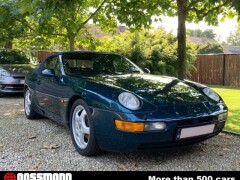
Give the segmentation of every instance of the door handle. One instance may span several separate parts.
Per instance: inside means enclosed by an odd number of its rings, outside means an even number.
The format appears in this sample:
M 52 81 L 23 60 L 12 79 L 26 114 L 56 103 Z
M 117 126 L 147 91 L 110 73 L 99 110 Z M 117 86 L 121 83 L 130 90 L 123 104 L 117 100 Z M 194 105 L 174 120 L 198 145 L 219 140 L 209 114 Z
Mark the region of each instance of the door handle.
M 37 82 L 37 85 L 39 85 L 41 84 L 41 80 L 37 80 L 36 84 Z

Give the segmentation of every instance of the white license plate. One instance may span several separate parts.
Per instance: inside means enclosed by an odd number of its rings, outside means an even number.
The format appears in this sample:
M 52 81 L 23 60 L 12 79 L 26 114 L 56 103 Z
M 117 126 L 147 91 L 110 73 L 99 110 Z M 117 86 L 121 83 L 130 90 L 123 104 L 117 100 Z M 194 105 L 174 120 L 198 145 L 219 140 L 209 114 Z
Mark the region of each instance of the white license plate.
M 192 137 L 208 134 L 213 133 L 215 125 L 216 124 L 212 124 L 208 125 L 200 126 L 196 127 L 186 128 L 181 129 L 180 135 L 179 138 L 180 139 L 191 137 Z

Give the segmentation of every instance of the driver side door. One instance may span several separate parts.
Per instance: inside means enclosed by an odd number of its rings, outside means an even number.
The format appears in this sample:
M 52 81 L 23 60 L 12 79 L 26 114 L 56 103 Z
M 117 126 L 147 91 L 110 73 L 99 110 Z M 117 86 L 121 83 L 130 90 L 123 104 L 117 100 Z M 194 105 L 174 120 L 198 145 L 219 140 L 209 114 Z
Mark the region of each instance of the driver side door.
M 59 116 L 59 110 L 58 95 L 59 85 L 59 81 L 56 81 L 56 78 L 55 73 L 53 75 L 45 73 L 44 74 L 44 70 L 46 72 L 50 70 L 54 70 L 54 71 L 51 72 L 55 72 L 55 69 L 56 65 L 58 62 L 58 56 L 57 56 L 47 59 L 43 67 L 41 74 L 38 75 L 38 77 L 36 85 L 36 97 L 38 104 L 45 114 L 51 118 L 58 119 L 57 116 Z

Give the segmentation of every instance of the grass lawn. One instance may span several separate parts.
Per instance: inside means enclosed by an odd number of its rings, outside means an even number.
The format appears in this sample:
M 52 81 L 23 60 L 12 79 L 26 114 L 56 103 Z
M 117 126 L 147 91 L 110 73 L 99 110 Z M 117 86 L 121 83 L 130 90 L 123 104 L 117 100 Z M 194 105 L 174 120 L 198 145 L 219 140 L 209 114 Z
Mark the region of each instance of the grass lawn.
M 225 128 L 225 130 L 229 131 L 234 132 L 240 133 L 240 88 L 223 87 L 217 86 L 212 86 L 211 88 L 217 92 L 218 92 L 221 97 L 222 97 L 224 101 L 227 105 L 229 109 L 228 118 Z

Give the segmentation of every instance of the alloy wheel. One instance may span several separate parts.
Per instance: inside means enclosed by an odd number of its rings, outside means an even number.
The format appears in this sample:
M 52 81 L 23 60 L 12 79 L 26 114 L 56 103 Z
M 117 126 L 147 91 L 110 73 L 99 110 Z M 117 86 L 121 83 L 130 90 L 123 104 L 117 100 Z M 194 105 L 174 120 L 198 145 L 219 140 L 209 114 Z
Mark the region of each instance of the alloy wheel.
M 79 148 L 84 149 L 87 147 L 89 141 L 90 131 L 89 121 L 87 113 L 83 106 L 79 105 L 74 109 L 74 110 L 72 118 L 72 125 L 73 135 L 77 145 Z

